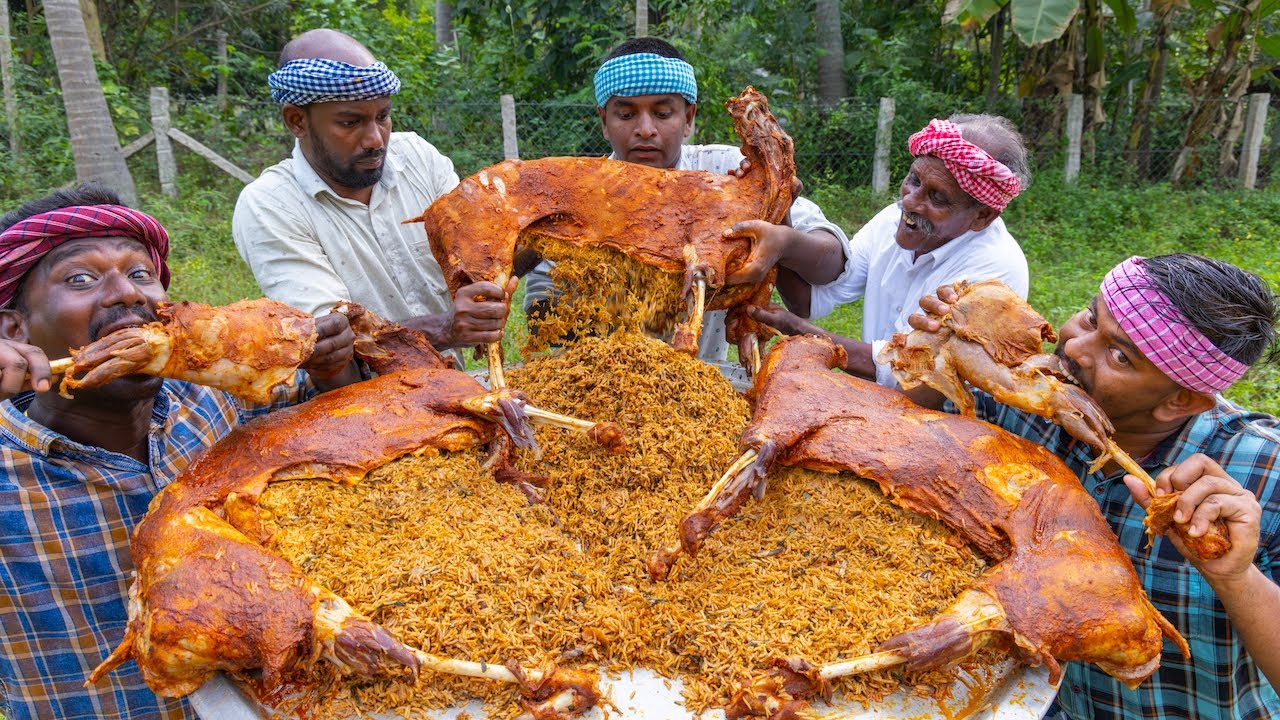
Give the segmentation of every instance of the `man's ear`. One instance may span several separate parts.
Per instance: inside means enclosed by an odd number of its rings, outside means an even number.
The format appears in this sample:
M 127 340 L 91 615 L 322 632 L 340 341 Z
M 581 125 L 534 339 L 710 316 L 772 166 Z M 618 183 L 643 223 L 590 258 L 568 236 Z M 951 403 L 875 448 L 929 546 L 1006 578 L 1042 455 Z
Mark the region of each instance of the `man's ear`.
M 0 339 L 9 340 L 28 344 L 29 340 L 25 316 L 21 313 L 11 309 L 2 309 L 0 313 Z
M 1208 410 L 1214 406 L 1216 402 L 1213 396 L 1183 388 L 1179 388 L 1160 401 L 1151 411 L 1154 419 L 1163 423 L 1173 422 L 1199 414 Z
M 684 138 L 689 138 L 692 134 L 695 128 L 695 120 L 698 104 L 691 103 L 687 103 L 685 110 L 685 119 Z
M 999 217 L 1001 213 L 993 208 L 984 204 L 980 204 L 977 212 L 968 229 L 977 232 L 984 230 L 994 222 Z
M 606 123 L 606 111 L 605 107 L 597 106 L 597 112 L 601 122 L 601 126 L 602 134 L 606 140 L 609 140 Z
M 300 139 L 304 137 L 308 134 L 308 116 L 304 108 L 290 103 L 285 103 L 282 108 L 282 114 L 284 122 L 289 130 L 296 138 Z

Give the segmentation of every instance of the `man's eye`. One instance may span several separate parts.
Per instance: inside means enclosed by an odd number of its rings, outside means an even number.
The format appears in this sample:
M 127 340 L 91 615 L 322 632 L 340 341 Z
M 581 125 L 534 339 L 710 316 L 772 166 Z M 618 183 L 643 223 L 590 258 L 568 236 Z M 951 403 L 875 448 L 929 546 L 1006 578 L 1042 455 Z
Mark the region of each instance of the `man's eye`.
M 346 129 L 350 129 L 356 127 L 357 123 L 356 121 L 339 121 L 339 126 Z
M 939 206 L 943 206 L 944 207 L 950 204 L 948 199 L 939 193 L 935 192 L 930 193 L 930 198 L 933 203 Z
M 145 279 L 153 277 L 153 274 L 151 270 L 144 268 L 139 268 L 130 273 L 130 278 L 141 279 Z
M 1122 349 L 1112 347 L 1110 350 L 1113 360 L 1119 365 L 1126 366 L 1131 364 L 1129 359 Z
M 672 117 L 673 113 L 672 111 L 661 111 L 656 113 L 657 117 L 664 120 Z
M 73 285 L 80 284 L 85 284 L 93 281 L 93 276 L 87 273 L 75 273 L 67 278 L 66 282 Z

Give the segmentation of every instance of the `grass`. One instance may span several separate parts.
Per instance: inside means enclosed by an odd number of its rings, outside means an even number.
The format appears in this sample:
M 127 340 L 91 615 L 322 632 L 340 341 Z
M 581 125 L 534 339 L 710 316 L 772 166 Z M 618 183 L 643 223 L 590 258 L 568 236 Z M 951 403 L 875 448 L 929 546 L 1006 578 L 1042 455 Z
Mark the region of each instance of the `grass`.
M 1025 251 L 1031 268 L 1030 302 L 1057 327 L 1090 301 L 1106 271 L 1130 255 L 1148 256 L 1178 251 L 1206 254 L 1261 274 L 1274 287 L 1280 288 L 1280 192 L 1174 190 L 1160 185 L 1141 188 L 1123 187 L 1086 179 L 1069 186 L 1052 176 L 1040 177 L 1004 214 L 1006 223 Z M 192 173 L 181 176 L 179 199 L 166 198 L 144 185 L 143 207 L 160 219 L 172 235 L 173 298 L 221 304 L 260 294 L 250 271 L 239 257 L 231 241 L 230 220 L 240 183 L 224 176 Z M 818 187 L 809 194 L 831 219 L 851 234 L 893 198 L 861 188 Z M 1280 369 L 1269 365 L 1255 368 L 1227 393 L 1246 407 L 1280 415 Z M 861 336 L 861 303 L 841 307 L 818 324 L 851 338 Z M 507 358 L 514 360 L 525 329 L 520 288 L 517 293 L 505 343 Z

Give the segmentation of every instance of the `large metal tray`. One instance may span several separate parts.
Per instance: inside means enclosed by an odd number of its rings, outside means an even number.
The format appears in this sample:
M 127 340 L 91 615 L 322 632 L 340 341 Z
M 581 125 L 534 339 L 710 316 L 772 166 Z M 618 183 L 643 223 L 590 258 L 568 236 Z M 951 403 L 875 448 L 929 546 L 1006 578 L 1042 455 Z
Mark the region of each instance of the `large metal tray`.
M 899 691 L 870 707 L 836 697 L 830 706 L 816 701 L 815 710 L 823 717 L 832 720 L 918 720 L 935 717 L 953 720 L 1037 720 L 1046 714 L 1058 689 L 1049 683 L 1047 671 L 1042 668 L 1032 668 L 1010 660 L 993 669 L 991 675 L 977 676 L 962 672 L 951 688 L 951 697 L 945 701 L 938 701 Z M 681 684 L 642 668 L 615 678 L 603 678 L 601 685 L 619 711 L 609 716 L 649 720 L 693 720 L 694 716 L 681 702 Z M 219 674 L 188 697 L 201 720 L 258 720 L 265 717 L 260 706 L 244 694 L 226 677 Z M 453 720 L 461 714 L 476 720 L 489 718 L 477 700 L 463 706 L 420 713 L 425 717 L 442 720 Z M 722 362 L 713 362 L 737 390 L 742 391 L 751 383 L 741 365 Z M 585 720 L 604 720 L 605 715 L 599 708 L 583 716 Z M 704 720 L 724 720 L 723 711 L 716 710 L 703 714 Z M 469 372 L 488 387 L 487 371 L 475 370 Z M 393 716 L 375 716 L 382 720 Z

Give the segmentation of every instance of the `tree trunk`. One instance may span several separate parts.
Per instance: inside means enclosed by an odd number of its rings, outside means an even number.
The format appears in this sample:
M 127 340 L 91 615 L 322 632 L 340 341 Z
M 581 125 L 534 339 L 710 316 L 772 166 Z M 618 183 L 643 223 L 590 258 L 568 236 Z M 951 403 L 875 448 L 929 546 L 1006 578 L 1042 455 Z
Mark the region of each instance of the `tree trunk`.
M 847 96 L 847 89 L 843 66 L 845 53 L 841 28 L 840 5 L 839 0 L 817 0 L 815 17 L 818 45 L 821 51 L 818 60 L 819 100 L 823 106 L 833 106 Z
M 0 85 L 3 91 L 4 107 L 9 135 L 9 146 L 12 161 L 17 161 L 21 154 L 18 119 L 14 89 L 14 79 L 12 69 L 12 48 L 10 32 L 9 4 L 4 4 L 0 9 Z
M 991 31 L 990 52 L 986 100 L 986 106 L 989 112 L 995 112 L 1000 93 L 1000 89 L 1003 61 L 1003 40 L 1005 32 L 1005 16 L 1009 9 L 1009 5 L 997 11 L 991 21 L 992 27 Z
M 1172 3 L 1166 5 L 1158 12 L 1157 19 L 1152 38 L 1152 47 L 1155 55 L 1148 67 L 1140 98 L 1137 103 L 1132 121 L 1127 149 L 1135 161 L 1135 168 L 1140 178 L 1151 178 L 1151 128 L 1150 117 L 1161 96 L 1167 57 L 1166 42 L 1172 27 L 1174 11 Z
M 438 52 L 454 45 L 453 15 L 454 9 L 453 3 L 449 0 L 435 0 L 435 24 L 436 46 Z
M 1086 0 L 1084 23 L 1085 27 L 1084 46 L 1085 53 L 1084 74 L 1082 86 L 1084 103 L 1083 154 L 1089 164 L 1093 164 L 1096 154 L 1096 131 L 1106 119 L 1103 107 L 1103 96 L 1106 85 L 1105 66 L 1104 17 L 1099 0 Z
M 1239 161 L 1236 154 L 1236 144 L 1244 130 L 1244 114 L 1247 104 L 1244 98 L 1250 82 L 1253 63 L 1256 58 L 1257 44 L 1251 40 L 1246 61 L 1242 63 L 1227 93 L 1232 110 L 1224 116 L 1226 120 L 1219 134 L 1219 158 L 1218 179 L 1228 180 L 1238 175 Z
M 1222 108 L 1221 98 L 1229 81 L 1236 72 L 1240 48 L 1258 11 L 1261 0 L 1250 0 L 1242 6 L 1237 6 L 1223 22 L 1232 22 L 1231 26 L 1220 40 L 1220 55 L 1212 67 L 1196 80 L 1189 95 L 1194 99 L 1182 145 L 1170 176 L 1170 183 L 1177 185 L 1190 178 L 1202 162 L 1202 142 Z
M 90 51 L 79 0 L 44 0 L 44 6 L 47 26 L 58 71 L 78 180 L 97 180 L 115 189 L 127 204 L 137 204 L 137 195 L 133 180 L 126 165 Z
M 103 37 L 98 9 L 96 0 L 79 0 L 89 45 L 96 60 L 104 63 L 107 62 L 106 49 Z

